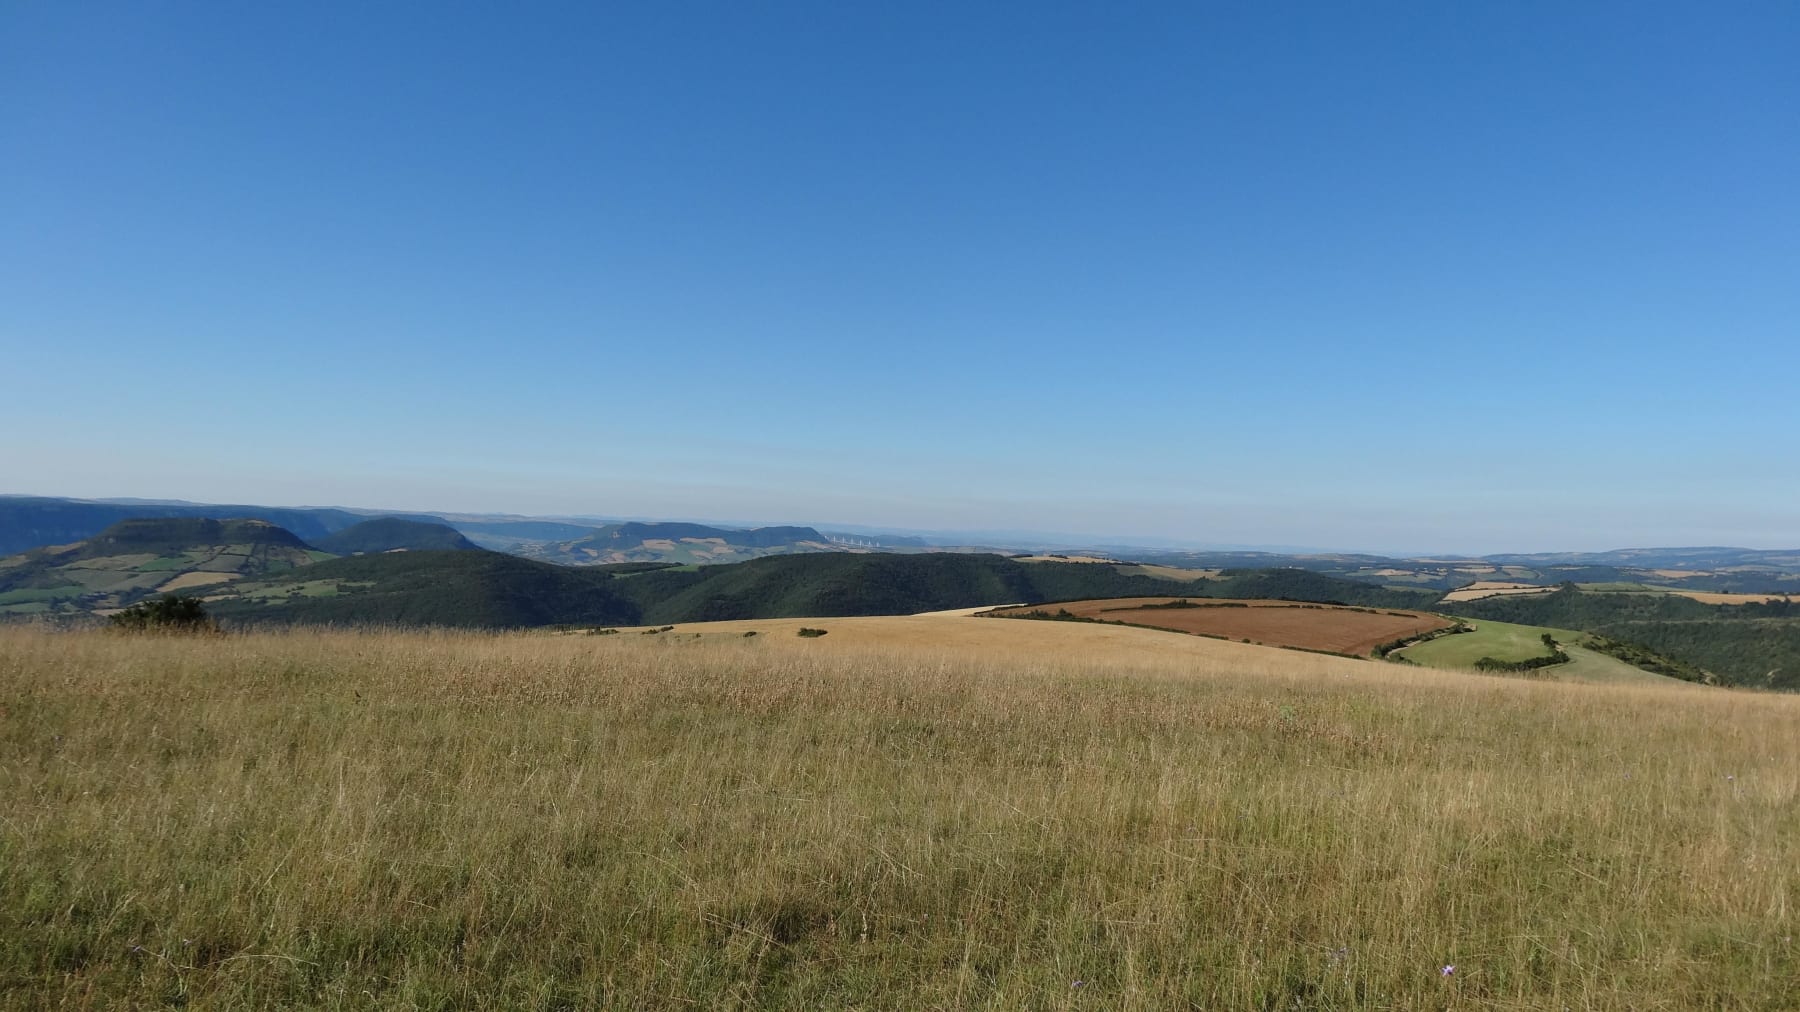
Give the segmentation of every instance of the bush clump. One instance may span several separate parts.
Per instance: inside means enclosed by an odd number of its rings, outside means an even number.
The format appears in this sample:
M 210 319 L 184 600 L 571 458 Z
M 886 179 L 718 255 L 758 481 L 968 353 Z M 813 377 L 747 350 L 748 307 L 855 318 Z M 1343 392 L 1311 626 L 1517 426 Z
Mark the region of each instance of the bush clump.
M 190 633 L 217 633 L 217 625 L 207 613 L 201 598 L 169 594 L 160 598 L 137 603 L 110 617 L 111 628 L 131 632 Z

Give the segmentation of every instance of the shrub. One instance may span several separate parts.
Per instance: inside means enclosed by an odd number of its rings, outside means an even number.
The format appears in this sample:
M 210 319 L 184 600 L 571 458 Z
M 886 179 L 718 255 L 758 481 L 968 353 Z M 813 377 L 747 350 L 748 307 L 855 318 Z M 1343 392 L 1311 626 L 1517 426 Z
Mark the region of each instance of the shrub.
M 217 626 L 207 613 L 201 598 L 168 594 L 158 599 L 141 601 L 110 617 L 111 628 L 132 632 L 198 633 L 217 632 Z
M 798 630 L 797 635 L 802 638 L 814 638 L 821 637 L 827 634 L 827 630 L 814 628 L 803 627 Z

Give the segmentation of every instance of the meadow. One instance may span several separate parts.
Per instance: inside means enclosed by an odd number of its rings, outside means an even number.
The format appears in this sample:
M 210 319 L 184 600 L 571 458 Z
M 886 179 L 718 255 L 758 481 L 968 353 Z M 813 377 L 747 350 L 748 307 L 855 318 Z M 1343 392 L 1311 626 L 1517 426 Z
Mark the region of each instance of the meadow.
M 939 618 L 811 620 L 829 634 L 802 640 L 782 621 L 644 635 L 291 632 L 180 639 L 0 627 L 0 1007 L 1156 1009 L 1794 1009 L 1800 970 L 1800 698 L 1695 687 L 1567 684 L 1441 672 L 1110 626 Z
M 1471 671 L 1477 662 L 1485 657 L 1504 662 L 1520 662 L 1552 653 L 1541 637 L 1550 634 L 1570 660 L 1534 671 L 1533 677 L 1570 681 L 1643 683 L 1668 682 L 1676 680 L 1647 671 L 1580 644 L 1587 638 L 1578 631 L 1481 619 L 1467 623 L 1473 631 L 1445 636 L 1395 651 L 1395 656 L 1424 666 Z

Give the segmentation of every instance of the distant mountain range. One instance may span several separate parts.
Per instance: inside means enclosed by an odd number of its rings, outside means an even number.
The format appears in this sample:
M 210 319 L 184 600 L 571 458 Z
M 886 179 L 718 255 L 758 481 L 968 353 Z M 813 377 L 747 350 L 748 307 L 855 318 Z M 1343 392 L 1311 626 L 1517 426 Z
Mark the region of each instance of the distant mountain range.
M 582 523 L 579 519 L 367 511 L 333 507 L 301 508 L 129 500 L 99 501 L 0 495 L 0 556 L 84 540 L 125 519 L 168 518 L 256 519 L 284 528 L 314 548 L 339 554 L 354 547 L 328 538 L 375 517 L 434 524 L 453 529 L 470 545 L 569 567 L 642 562 L 709 565 L 785 554 L 952 551 L 1015 552 L 1019 546 L 930 544 L 919 537 L 825 531 L 812 526 L 773 526 L 743 529 L 692 523 L 631 521 Z M 1353 553 L 1282 553 L 1251 551 L 1199 551 L 1103 546 L 1087 551 L 1068 549 L 1069 553 L 1201 571 L 1290 568 L 1396 588 L 1448 591 L 1475 583 L 1516 583 L 1533 585 L 1631 583 L 1673 589 L 1751 593 L 1800 593 L 1800 549 L 1775 551 L 1720 547 L 1632 549 L 1589 553 L 1555 553 L 1403 558 Z M 417 548 L 466 548 L 447 542 L 411 546 Z
M 1151 575 L 1139 567 L 1072 562 L 1030 562 L 984 554 L 804 552 L 709 565 L 631 560 L 570 567 L 483 550 L 446 525 L 396 518 L 368 519 L 309 543 L 262 519 L 128 518 L 83 541 L 42 548 L 0 559 L 0 616 L 72 620 L 106 615 L 148 597 L 174 592 L 202 597 L 220 619 L 245 623 L 385 623 L 494 627 L 904 613 L 990 604 L 1111 596 L 1184 594 L 1278 597 L 1392 607 L 1426 606 L 1439 596 L 1431 591 L 1385 588 L 1292 569 L 1249 572 L 1198 581 L 1187 574 Z M 808 527 L 731 532 L 731 542 L 704 526 L 623 524 L 584 539 L 597 552 L 625 556 L 661 541 L 713 553 L 719 546 L 779 550 L 813 533 Z
M 382 517 L 364 521 L 313 541 L 314 548 L 339 556 L 400 551 L 479 551 L 479 547 L 455 529 L 444 524 L 393 517 Z
M 121 520 L 151 518 L 255 519 L 282 527 L 313 546 L 335 552 L 326 542 L 339 532 L 377 517 L 435 524 L 453 529 L 471 545 L 563 565 L 596 565 L 648 561 L 693 564 L 719 563 L 797 552 L 847 552 L 875 550 L 871 545 L 835 542 L 812 527 L 794 526 L 767 527 L 744 530 L 689 523 L 624 522 L 589 526 L 567 521 L 508 518 L 473 518 L 420 513 L 389 514 L 334 508 L 297 508 L 142 501 L 97 501 L 0 495 L 0 556 L 91 538 Z M 880 543 L 891 551 L 900 538 Z
M 845 551 L 811 527 L 787 526 L 734 530 L 689 523 L 627 522 L 600 527 L 575 538 L 524 545 L 516 543 L 508 550 L 525 557 L 567 565 L 591 565 L 633 562 L 668 562 L 680 564 L 707 564 L 743 560 L 777 554 Z
M 786 552 L 818 532 L 806 527 L 729 532 L 697 525 L 619 524 L 568 542 L 597 560 L 636 553 L 774 551 L 784 554 L 716 564 L 628 560 L 569 567 L 483 549 L 446 524 L 396 517 L 365 518 L 309 542 L 263 519 L 176 516 L 126 518 L 85 539 L 0 557 L 0 619 L 85 624 L 149 597 L 172 593 L 202 597 L 210 613 L 227 625 L 368 624 L 489 628 L 654 626 L 717 620 L 898 614 L 986 605 L 1132 596 L 1291 600 L 1379 608 L 1427 609 L 1481 619 L 1593 632 L 1627 644 L 1633 656 L 1670 658 L 1705 681 L 1786 689 L 1800 688 L 1800 602 L 1784 599 L 1726 604 L 1651 590 L 1640 584 L 1564 584 L 1519 595 L 1467 600 L 1415 582 L 1434 566 L 1458 572 L 1489 567 L 1508 576 L 1608 569 L 1580 564 L 1526 566 L 1461 560 L 1425 561 L 1363 581 L 1299 566 L 1198 570 L 1157 564 L 967 553 Z M 1312 564 L 1362 569 L 1380 562 L 1312 557 Z M 1728 557 L 1711 550 L 1692 550 L 1695 565 L 1716 565 Z
M 1448 591 L 1478 583 L 1511 583 L 1537 585 L 1629 583 L 1668 589 L 1742 593 L 1800 593 L 1800 550 L 1756 550 L 1736 548 L 1653 548 L 1590 553 L 1509 554 L 1478 557 L 1435 557 L 1407 558 L 1331 553 L 1288 555 L 1258 552 L 1113 552 L 1111 557 L 1153 564 L 1203 570 L 1284 567 L 1298 568 L 1346 579 Z
M 235 594 L 233 583 L 271 579 L 334 557 L 414 551 L 482 551 L 444 525 L 386 517 L 353 524 L 310 545 L 287 530 L 263 520 L 180 516 L 123 519 L 91 538 L 64 545 L 46 547 L 0 559 L 0 617 L 103 615 L 153 595 L 175 593 L 210 596 Z

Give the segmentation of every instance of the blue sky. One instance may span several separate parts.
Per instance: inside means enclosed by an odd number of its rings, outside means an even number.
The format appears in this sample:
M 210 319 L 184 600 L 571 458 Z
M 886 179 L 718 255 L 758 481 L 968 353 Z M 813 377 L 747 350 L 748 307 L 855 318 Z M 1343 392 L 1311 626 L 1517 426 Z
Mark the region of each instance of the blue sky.
M 1800 9 L 1789 3 L 1058 5 L 241 5 L 7 4 L 0 31 L 0 492 L 994 529 L 1395 551 L 1600 549 L 1653 544 L 1800 546 Z

